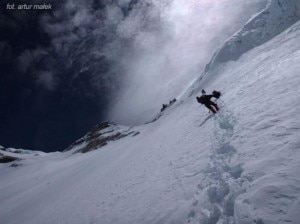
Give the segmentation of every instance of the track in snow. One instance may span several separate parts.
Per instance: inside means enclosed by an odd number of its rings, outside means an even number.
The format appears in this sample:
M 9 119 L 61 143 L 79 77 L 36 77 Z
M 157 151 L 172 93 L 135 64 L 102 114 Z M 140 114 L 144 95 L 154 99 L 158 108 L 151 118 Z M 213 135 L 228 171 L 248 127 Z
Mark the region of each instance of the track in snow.
M 235 165 L 231 165 L 231 158 L 237 151 L 231 143 L 231 141 L 234 135 L 234 127 L 236 122 L 233 114 L 227 109 L 225 105 L 221 105 L 221 110 L 216 114 L 205 119 L 205 123 L 212 117 L 213 117 L 213 128 L 211 131 L 211 140 L 212 144 L 210 162 L 208 166 L 205 170 L 201 181 L 198 185 L 198 190 L 195 194 L 195 197 L 193 203 L 193 208 L 188 215 L 187 219 L 187 223 L 194 223 L 209 224 L 223 223 L 226 224 L 235 224 L 234 217 L 234 203 L 237 196 L 244 192 L 243 183 L 249 181 L 246 179 L 241 177 L 243 171 L 242 164 Z

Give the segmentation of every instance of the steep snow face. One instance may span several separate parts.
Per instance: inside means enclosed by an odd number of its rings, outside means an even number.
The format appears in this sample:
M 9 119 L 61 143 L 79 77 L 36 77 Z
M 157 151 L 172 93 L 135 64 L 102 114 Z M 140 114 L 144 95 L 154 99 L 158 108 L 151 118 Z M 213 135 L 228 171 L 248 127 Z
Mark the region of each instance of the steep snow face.
M 245 53 L 236 61 L 232 61 L 222 64 L 212 72 L 208 72 L 204 79 L 194 85 L 195 90 L 204 87 L 208 92 L 214 89 L 222 90 L 223 96 L 219 102 L 220 112 L 215 115 L 208 114 L 207 109 L 199 105 L 195 99 L 196 94 L 179 101 L 163 111 L 162 116 L 154 122 L 130 129 L 141 134 L 134 136 L 130 135 L 116 141 L 110 141 L 99 150 L 94 150 L 85 154 L 68 152 L 53 154 L 22 160 L 23 166 L 11 167 L 7 164 L 0 164 L 0 223 L 13 224 L 51 224 L 55 223 L 90 224 L 172 224 L 176 223 L 209 224 L 250 224 L 299 223 L 300 199 L 300 143 L 299 138 L 300 122 L 300 104 L 299 100 L 300 90 L 300 64 L 300 21 L 268 42 Z M 105 134 L 100 130 L 94 133 Z
M 215 67 L 220 63 L 226 62 L 232 60 L 236 60 L 243 54 L 251 49 L 264 43 L 271 39 L 282 32 L 300 19 L 300 0 L 272 0 L 265 10 L 264 10 L 253 18 L 245 25 L 243 29 L 238 32 L 225 43 L 223 47 L 218 50 L 213 57 L 210 63 L 206 66 L 206 71 Z
M 234 223 L 299 223 L 299 213 L 300 207 L 299 192 L 300 177 L 298 173 L 300 156 L 299 151 L 300 144 L 299 137 L 299 116 L 297 112 L 300 108 L 298 98 L 300 91 L 298 87 L 300 83 L 299 74 L 300 66 L 297 62 L 300 58 L 299 40 L 300 36 L 300 21 L 296 24 L 269 42 L 246 53 L 236 62 L 230 62 L 222 65 L 214 71 L 209 81 L 209 73 L 205 83 L 212 88 L 224 88 L 223 100 L 226 102 L 237 122 L 234 126 L 234 133 L 230 141 L 230 145 L 235 147 L 237 153 L 230 158 L 230 164 L 240 164 L 243 171 L 241 176 L 249 180 L 239 179 L 238 187 L 234 183 L 231 187 L 229 194 L 234 200 L 232 213 L 234 218 Z M 223 188 L 219 183 L 217 188 L 221 192 Z M 224 148 L 227 139 L 221 140 Z M 221 120 L 221 127 L 226 120 Z M 232 130 L 225 125 L 225 130 Z M 216 132 L 216 139 L 220 132 Z M 226 199 L 222 202 L 228 203 Z

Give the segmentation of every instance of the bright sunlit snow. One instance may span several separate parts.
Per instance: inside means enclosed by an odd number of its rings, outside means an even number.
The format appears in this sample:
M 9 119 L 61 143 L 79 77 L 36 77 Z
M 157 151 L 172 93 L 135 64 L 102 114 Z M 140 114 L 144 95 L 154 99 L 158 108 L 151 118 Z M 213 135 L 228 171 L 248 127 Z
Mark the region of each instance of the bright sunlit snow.
M 18 166 L 12 167 L 8 164 L 0 164 L 0 223 L 11 224 L 57 224 L 153 224 L 184 223 L 219 224 L 223 223 L 250 224 L 300 223 L 300 152 L 300 117 L 299 113 L 300 79 L 300 22 L 298 22 L 267 42 L 240 55 L 236 60 L 223 63 L 203 74 L 174 105 L 166 109 L 157 121 L 129 129 L 122 126 L 118 130 L 134 131 L 135 135 L 128 135 L 93 151 L 84 154 L 76 153 L 85 143 L 63 153 L 41 154 L 27 154 L 27 157 L 15 162 Z M 195 98 L 201 88 L 209 92 L 215 89 L 224 93 L 218 102 L 221 111 L 214 115 L 208 113 L 207 109 L 196 102 Z M 12 151 L 6 152 L 1 149 L 0 154 L 18 155 Z M 108 128 L 106 133 L 115 133 L 113 129 Z

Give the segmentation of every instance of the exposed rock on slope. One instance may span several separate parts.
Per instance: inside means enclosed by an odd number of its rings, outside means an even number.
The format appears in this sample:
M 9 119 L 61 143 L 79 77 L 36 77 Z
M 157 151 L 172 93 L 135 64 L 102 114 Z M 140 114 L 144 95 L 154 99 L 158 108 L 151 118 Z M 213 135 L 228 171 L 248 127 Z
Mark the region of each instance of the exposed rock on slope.
M 8 148 L 6 148 L 0 145 L 0 163 L 10 163 L 15 161 L 19 161 L 24 159 L 29 158 L 33 156 L 35 157 L 36 156 L 45 155 L 45 153 L 40 151 L 34 151 L 22 149 Z M 16 166 L 16 164 L 12 164 L 11 166 Z
M 79 153 L 77 152 L 85 153 L 102 147 L 106 145 L 111 141 L 115 141 L 127 136 L 132 135 L 130 136 L 135 136 L 139 134 L 139 132 L 134 131 L 131 127 L 127 127 L 119 125 L 117 125 L 111 122 L 107 121 L 99 124 L 95 126 L 92 130 L 83 137 L 74 142 L 73 144 L 68 147 L 65 151 L 69 151 L 70 150 L 75 151 L 72 153 Z
M 12 162 L 16 160 L 21 160 L 19 158 L 10 156 L 2 155 L 4 154 L 0 153 L 0 163 L 7 163 Z

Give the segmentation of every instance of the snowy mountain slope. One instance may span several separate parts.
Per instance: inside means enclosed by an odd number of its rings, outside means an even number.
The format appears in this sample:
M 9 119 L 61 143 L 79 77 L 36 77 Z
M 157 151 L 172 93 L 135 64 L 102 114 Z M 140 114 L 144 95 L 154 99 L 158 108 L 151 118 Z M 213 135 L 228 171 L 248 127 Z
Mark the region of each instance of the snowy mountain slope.
M 206 67 L 206 71 L 215 67 L 219 64 L 232 60 L 236 60 L 244 53 L 250 50 L 255 47 L 260 45 L 266 42 L 282 32 L 300 19 L 300 0 L 272 0 L 266 8 L 266 9 L 261 12 L 257 15 L 252 18 L 245 26 L 225 43 L 214 55 L 210 63 Z
M 223 92 L 222 101 L 217 103 L 222 107 L 219 114 L 211 115 L 195 101 L 195 95 L 180 101 L 164 111 L 163 115 L 157 121 L 130 129 L 141 134 L 109 142 L 99 150 L 94 150 L 84 154 L 69 151 L 62 153 L 55 153 L 22 161 L 23 166 L 10 168 L 8 164 L 0 164 L 0 223 L 15 224 L 65 223 L 80 224 L 127 224 L 210 223 L 263 224 L 286 223 L 299 223 L 300 197 L 300 167 L 299 142 L 300 118 L 299 112 L 300 79 L 299 75 L 300 67 L 300 21 L 281 34 L 268 42 L 245 53 L 238 60 L 228 62 L 207 73 L 204 78 L 193 86 L 195 91 L 205 86 L 207 92 L 217 88 Z
M 215 73 L 214 81 L 209 80 L 209 74 L 205 83 L 211 83 L 211 88 L 225 87 L 223 100 L 232 104 L 232 112 L 238 120 L 234 127 L 236 134 L 231 142 L 238 153 L 230 159 L 233 164 L 243 164 L 243 175 L 247 180 L 242 185 L 242 194 L 235 199 L 234 208 L 235 223 L 252 223 L 256 218 L 256 223 L 299 223 L 299 216 L 296 211 L 300 210 L 299 203 L 300 178 L 298 174 L 299 166 L 299 126 L 300 128 L 298 109 L 299 111 L 299 75 L 300 67 L 298 62 L 300 58 L 299 44 L 300 32 L 300 23 L 298 23 L 268 43 L 249 52 L 240 58 L 238 62 L 231 62 L 221 66 Z M 223 78 L 217 78 L 218 73 Z

